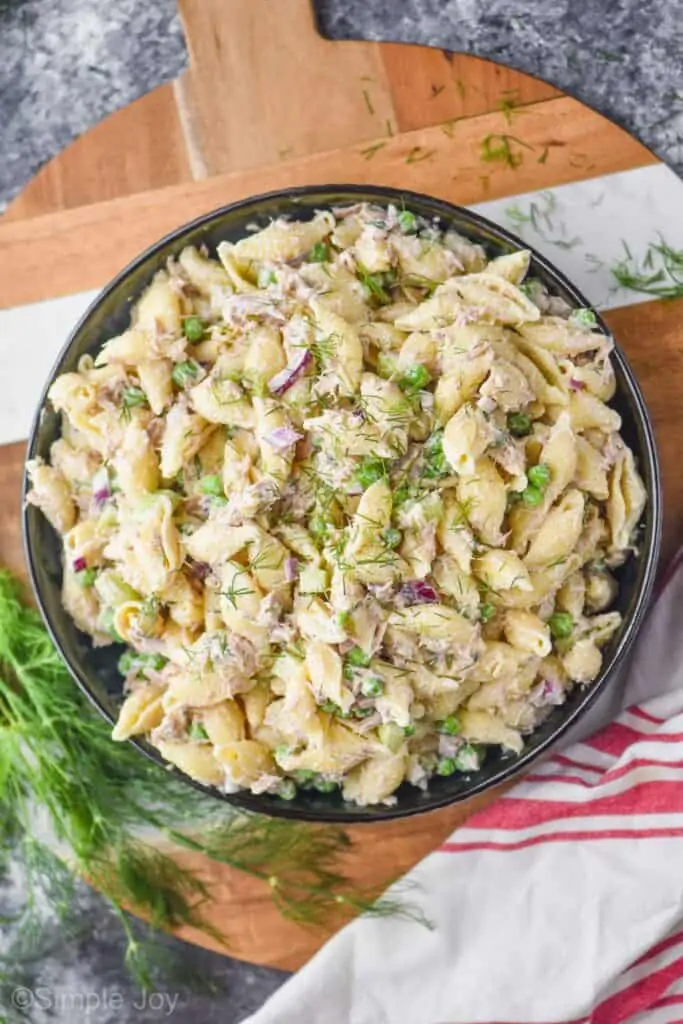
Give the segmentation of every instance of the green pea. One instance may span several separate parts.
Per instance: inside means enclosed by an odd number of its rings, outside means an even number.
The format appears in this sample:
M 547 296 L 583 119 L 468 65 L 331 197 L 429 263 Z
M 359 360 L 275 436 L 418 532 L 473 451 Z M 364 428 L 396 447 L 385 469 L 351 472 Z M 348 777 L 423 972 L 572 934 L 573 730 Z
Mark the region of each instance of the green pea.
M 478 746 L 470 744 L 464 744 L 458 751 L 455 757 L 455 762 L 457 770 L 463 772 L 475 771 L 480 768 L 483 755 L 482 748 Z
M 108 632 L 115 642 L 122 643 L 125 641 L 123 639 L 118 633 L 114 627 L 114 620 L 115 610 L 112 608 L 106 608 L 103 612 L 100 619 L 101 627 L 105 632 Z
M 306 785 L 314 782 L 316 775 L 314 771 L 307 769 L 298 769 L 292 772 L 292 775 L 298 785 Z
M 282 780 L 277 789 L 276 794 L 279 798 L 288 801 L 293 800 L 296 796 L 297 792 L 297 788 L 293 779 L 287 778 Z
M 382 533 L 382 538 L 385 544 L 388 548 L 395 549 L 401 544 L 402 538 L 402 533 L 398 530 L 394 528 L 387 528 Z
M 540 463 L 530 468 L 527 473 L 527 477 L 531 484 L 540 490 L 544 490 L 550 481 L 551 476 L 549 467 L 544 463 Z
M 182 327 L 184 336 L 192 343 L 197 343 L 203 339 L 205 331 L 204 325 L 201 319 L 197 316 L 188 316 L 183 321 Z
M 580 308 L 573 311 L 569 317 L 569 321 L 583 328 L 592 329 L 597 326 L 597 318 L 595 314 L 591 309 L 585 308 Z
M 489 621 L 494 617 L 496 610 L 494 605 L 489 602 L 486 602 L 480 606 L 480 620 L 485 623 Z
M 356 667 L 367 667 L 370 663 L 371 659 L 359 646 L 355 646 L 349 650 L 345 656 L 347 664 Z
M 125 676 L 133 669 L 136 656 L 135 652 L 129 649 L 124 652 L 119 659 L 117 665 L 118 671 Z
M 532 426 L 532 420 L 527 414 L 519 412 L 513 412 L 508 415 L 507 421 L 508 429 L 513 436 L 520 437 L 528 436 L 531 432 Z
M 158 672 L 162 670 L 168 662 L 168 658 L 161 654 L 145 654 L 129 649 L 121 655 L 117 666 L 120 673 L 125 675 L 137 667 L 139 674 L 143 673 L 145 669 L 150 669 Z
M 407 210 L 402 210 L 398 215 L 398 222 L 401 229 L 404 233 L 414 233 L 417 229 L 417 220 L 414 214 Z
M 143 389 L 139 387 L 130 385 L 126 387 L 121 391 L 123 408 L 130 409 L 139 406 L 148 405 L 147 397 Z
M 365 718 L 375 713 L 372 707 L 360 707 L 354 707 L 352 713 L 352 717 L 357 718 Z
M 350 624 L 351 618 L 351 613 L 347 610 L 343 610 L 336 613 L 336 621 L 339 626 L 344 629 Z
M 334 791 L 338 788 L 338 784 L 334 781 L 318 777 L 320 778 L 314 779 L 313 785 L 316 790 L 321 793 L 330 793 Z
M 386 465 L 383 459 L 372 457 L 368 457 L 363 460 L 358 467 L 355 474 L 358 483 L 364 488 L 368 488 L 374 483 L 386 476 Z
M 548 625 L 553 636 L 558 639 L 566 639 L 572 634 L 574 626 L 573 618 L 569 613 L 563 612 L 555 612 L 548 620 Z
M 461 730 L 461 725 L 456 715 L 449 715 L 441 722 L 438 728 L 438 731 L 450 735 L 457 735 Z
M 93 567 L 89 567 L 75 574 L 76 581 L 81 588 L 88 588 L 92 587 L 97 577 L 97 570 Z
M 340 710 L 337 704 L 331 700 L 327 700 L 320 704 L 319 706 L 321 710 L 327 713 L 332 714 L 338 714 Z
M 397 366 L 396 357 L 387 353 L 381 352 L 377 354 L 377 362 L 376 367 L 378 375 L 386 379 L 391 377 L 396 372 Z
M 190 727 L 188 735 L 191 739 L 198 740 L 208 740 L 209 738 L 208 734 L 203 724 L 198 721 L 193 721 Z
M 521 494 L 522 502 L 529 507 L 534 507 L 540 505 L 543 499 L 543 495 L 541 490 L 534 486 L 530 485 Z
M 416 364 L 404 372 L 399 380 L 399 384 L 402 389 L 407 392 L 414 393 L 423 389 L 430 383 L 431 376 L 428 370 L 422 364 Z
M 406 737 L 412 737 L 415 733 L 415 725 L 409 725 L 403 728 L 403 732 Z
M 368 677 L 361 682 L 361 693 L 367 697 L 376 697 L 382 695 L 385 689 L 385 685 L 382 679 L 378 677 Z
M 187 360 L 174 365 L 171 375 L 174 383 L 180 388 L 184 388 L 189 383 L 196 379 L 199 374 L 200 370 L 199 366 L 192 360 Z
M 329 262 L 330 258 L 330 246 L 320 240 L 312 247 L 310 254 L 310 262 Z
M 432 479 L 448 474 L 449 470 L 449 466 L 443 451 L 443 437 L 441 431 L 431 436 L 425 444 L 425 453 L 426 457 L 422 475 Z
M 451 776 L 456 772 L 457 768 L 456 761 L 452 758 L 441 758 L 436 765 L 436 773 L 441 776 Z
M 224 497 L 224 492 L 222 479 L 220 475 L 216 474 L 205 477 L 200 482 L 200 488 L 203 493 L 206 494 L 218 497 Z

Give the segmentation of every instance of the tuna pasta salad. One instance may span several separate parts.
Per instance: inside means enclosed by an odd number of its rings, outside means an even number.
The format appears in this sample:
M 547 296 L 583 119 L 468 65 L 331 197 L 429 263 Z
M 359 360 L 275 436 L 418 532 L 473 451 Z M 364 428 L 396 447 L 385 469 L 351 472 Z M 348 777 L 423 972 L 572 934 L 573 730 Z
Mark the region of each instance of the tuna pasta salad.
M 531 254 L 520 250 L 489 260 L 483 248 L 404 209 L 363 204 L 319 212 L 309 221 L 278 219 L 214 253 L 188 246 L 159 271 L 133 307 L 129 328 L 53 382 L 48 398 L 64 424 L 47 461 L 31 462 L 29 502 L 39 507 L 63 539 L 63 603 L 76 625 L 98 645 L 126 644 L 119 663 L 125 693 L 113 738 L 146 737 L 167 761 L 205 785 L 293 799 L 299 787 L 334 792 L 361 806 L 393 801 L 402 782 L 426 789 L 434 777 L 477 772 L 490 746 L 518 754 L 529 735 L 574 687 L 588 684 L 601 672 L 601 648 L 620 626 L 614 571 L 634 551 L 646 493 L 610 401 L 616 388 L 608 338 L 589 309 L 572 310 L 527 274 Z

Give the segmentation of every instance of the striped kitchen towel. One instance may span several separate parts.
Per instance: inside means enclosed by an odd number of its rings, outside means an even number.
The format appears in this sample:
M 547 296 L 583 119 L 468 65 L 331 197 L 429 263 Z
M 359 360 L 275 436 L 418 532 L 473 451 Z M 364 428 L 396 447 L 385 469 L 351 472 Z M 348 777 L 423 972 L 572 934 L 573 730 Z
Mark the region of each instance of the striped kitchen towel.
M 679 556 L 645 627 L 624 679 L 616 681 L 625 711 L 607 727 L 546 760 L 497 803 L 474 816 L 407 876 L 434 930 L 392 919 L 359 919 L 342 930 L 250 1020 L 250 1024 L 584 1024 L 667 1024 L 683 1021 L 683 619 L 683 559 Z

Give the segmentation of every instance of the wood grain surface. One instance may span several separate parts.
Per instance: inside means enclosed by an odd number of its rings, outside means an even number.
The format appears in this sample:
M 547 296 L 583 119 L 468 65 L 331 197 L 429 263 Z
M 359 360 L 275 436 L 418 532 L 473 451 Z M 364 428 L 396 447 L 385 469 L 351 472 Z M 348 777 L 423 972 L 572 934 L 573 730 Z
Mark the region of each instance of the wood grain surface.
M 287 186 L 346 181 L 408 188 L 462 204 L 466 204 L 579 180 L 657 162 L 655 157 L 627 134 L 575 100 L 564 97 L 525 107 L 518 117 L 524 120 L 520 164 L 513 169 L 504 162 L 481 160 L 484 140 L 506 133 L 507 124 L 504 113 L 497 112 L 461 120 L 452 126 L 437 125 L 369 143 L 291 159 L 274 165 L 233 172 L 23 220 L 0 221 L 0 308 L 101 286 L 139 252 L 178 225 L 219 206 L 247 196 Z
M 386 136 L 391 131 L 402 131 L 534 102 L 560 95 L 554 88 L 531 76 L 473 57 L 402 44 L 334 43 L 319 37 L 308 0 L 183 0 L 179 4 L 187 36 L 190 68 L 175 84 L 162 86 L 104 120 L 44 167 L 7 210 L 4 219 L 19 219 L 228 172 Z
M 87 133 L 41 171 L 0 221 L 0 307 L 9 307 L 100 286 L 144 247 L 188 219 L 239 197 L 289 185 L 337 181 L 385 184 L 427 192 L 460 203 L 471 203 L 651 164 L 656 158 L 622 130 L 544 83 L 485 61 L 412 46 L 369 43 L 333 43 L 318 37 L 307 0 L 179 0 L 190 52 L 190 67 L 177 83 L 156 90 Z M 683 435 L 683 326 L 678 305 L 653 301 L 606 314 L 640 380 L 654 420 L 662 459 L 665 491 L 664 558 L 672 553 L 683 509 L 683 479 L 678 469 L 678 451 Z M 183 854 L 214 885 L 213 921 L 229 936 L 229 953 L 259 963 L 295 969 L 319 948 L 326 934 L 284 922 L 274 908 L 267 887 L 229 869 Z M 349 828 L 353 844 L 345 863 L 358 885 L 376 884 L 403 872 L 440 843 L 475 807 L 472 802 L 410 820 Z M 24 444 L 0 448 L 0 562 L 23 575 L 19 506 Z M 507 136 L 520 161 L 514 169 L 501 162 L 483 160 L 487 138 Z M 183 930 L 181 937 L 220 949 L 203 934 Z M 488 803 L 496 794 L 486 794 L 476 805 Z

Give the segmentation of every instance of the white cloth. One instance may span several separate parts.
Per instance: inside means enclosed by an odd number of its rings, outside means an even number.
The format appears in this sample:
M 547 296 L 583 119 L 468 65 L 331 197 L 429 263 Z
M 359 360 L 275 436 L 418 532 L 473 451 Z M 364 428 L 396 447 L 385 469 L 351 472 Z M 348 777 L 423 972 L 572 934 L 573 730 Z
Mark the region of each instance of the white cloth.
M 622 682 L 622 706 L 629 707 L 610 726 L 543 762 L 502 799 L 472 818 L 406 876 L 416 887 L 415 898 L 435 926 L 432 932 L 411 921 L 365 918 L 354 921 L 335 936 L 249 1020 L 249 1024 L 573 1024 L 660 1024 L 683 1021 L 683 628 L 679 628 L 683 596 L 683 571 L 680 560 L 650 615 Z

